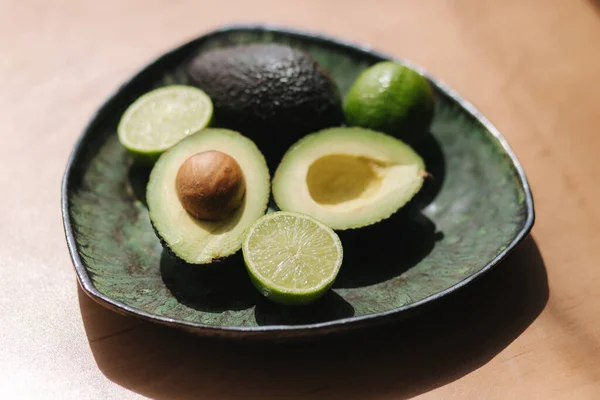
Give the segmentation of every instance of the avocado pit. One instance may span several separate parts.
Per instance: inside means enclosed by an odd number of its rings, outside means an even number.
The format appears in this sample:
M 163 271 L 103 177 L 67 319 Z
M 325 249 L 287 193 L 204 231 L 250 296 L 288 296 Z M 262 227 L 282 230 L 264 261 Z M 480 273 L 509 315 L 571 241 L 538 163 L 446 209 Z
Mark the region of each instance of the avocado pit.
M 243 173 L 238 163 L 230 155 L 214 150 L 210 150 L 194 154 L 183 162 L 178 171 L 175 184 L 178 197 L 183 207 L 189 214 L 198 219 L 212 221 L 225 219 L 236 209 L 241 205 L 245 192 L 245 183 Z

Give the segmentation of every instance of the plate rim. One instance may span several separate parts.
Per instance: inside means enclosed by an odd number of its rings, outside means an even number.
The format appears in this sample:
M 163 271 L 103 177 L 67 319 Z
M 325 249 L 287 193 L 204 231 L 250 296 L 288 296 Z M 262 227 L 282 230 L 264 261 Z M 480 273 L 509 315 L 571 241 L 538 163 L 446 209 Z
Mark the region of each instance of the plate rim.
M 421 66 L 407 59 L 394 57 L 369 46 L 311 30 L 291 28 L 272 24 L 227 24 L 200 35 L 163 53 L 146 64 L 115 89 L 91 116 L 77 140 L 69 156 L 61 185 L 61 211 L 64 231 L 68 249 L 80 285 L 84 293 L 100 304 L 122 313 L 139 317 L 152 322 L 164 324 L 188 330 L 221 336 L 254 335 L 264 333 L 288 333 L 315 334 L 325 331 L 333 331 L 342 327 L 347 328 L 375 324 L 416 311 L 424 306 L 435 303 L 450 294 L 462 289 L 494 268 L 530 233 L 535 221 L 534 201 L 531 189 L 522 166 L 508 142 L 500 132 L 476 107 L 443 81 L 431 75 Z M 157 63 L 168 58 L 186 47 L 214 36 L 240 31 L 254 31 L 271 32 L 308 39 L 326 44 L 333 44 L 344 49 L 361 52 L 379 58 L 395 60 L 418 71 L 447 96 L 460 105 L 484 126 L 498 142 L 511 161 L 516 171 L 519 182 L 523 188 L 526 217 L 523 225 L 512 241 L 481 269 L 442 291 L 437 292 L 418 301 L 379 313 L 348 317 L 324 322 L 296 325 L 236 326 L 217 326 L 171 318 L 150 313 L 128 305 L 100 292 L 93 284 L 78 250 L 69 212 L 69 201 L 68 190 L 78 156 L 82 149 L 84 140 L 89 136 L 94 123 L 125 87 Z

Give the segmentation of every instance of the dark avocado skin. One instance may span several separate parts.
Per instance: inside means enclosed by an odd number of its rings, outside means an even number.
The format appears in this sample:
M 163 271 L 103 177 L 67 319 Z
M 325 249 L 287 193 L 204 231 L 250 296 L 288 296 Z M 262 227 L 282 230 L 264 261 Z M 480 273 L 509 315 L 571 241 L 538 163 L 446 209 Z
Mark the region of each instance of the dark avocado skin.
M 211 97 L 214 107 L 214 125 L 236 130 L 254 140 L 265 155 L 270 168 L 274 169 L 287 149 L 304 135 L 327 127 L 338 126 L 343 123 L 342 100 L 338 89 L 325 70 L 321 68 L 311 56 L 304 52 L 287 46 L 272 44 L 255 44 L 208 51 L 200 54 L 189 63 L 188 73 L 193 83 L 202 89 Z

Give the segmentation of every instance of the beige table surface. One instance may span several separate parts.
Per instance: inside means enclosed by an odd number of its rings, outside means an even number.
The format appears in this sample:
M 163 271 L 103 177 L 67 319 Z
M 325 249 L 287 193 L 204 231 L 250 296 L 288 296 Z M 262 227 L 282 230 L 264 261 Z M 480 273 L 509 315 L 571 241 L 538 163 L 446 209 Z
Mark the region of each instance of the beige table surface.
M 467 398 L 472 399 L 600 399 L 600 105 L 600 5 L 591 0 L 469 0 L 163 1 L 0 0 L 0 293 L 0 398 L 123 399 L 142 397 L 184 399 L 281 398 L 394 399 L 416 396 L 427 399 Z M 532 235 L 496 271 L 444 307 L 404 324 L 338 341 L 272 348 L 207 342 L 191 336 L 115 314 L 95 304 L 79 291 L 64 239 L 60 213 L 60 182 L 68 154 L 91 113 L 124 79 L 161 52 L 226 22 L 268 22 L 320 31 L 368 44 L 387 52 L 414 60 L 471 100 L 507 137 L 526 169 L 536 199 L 537 221 Z

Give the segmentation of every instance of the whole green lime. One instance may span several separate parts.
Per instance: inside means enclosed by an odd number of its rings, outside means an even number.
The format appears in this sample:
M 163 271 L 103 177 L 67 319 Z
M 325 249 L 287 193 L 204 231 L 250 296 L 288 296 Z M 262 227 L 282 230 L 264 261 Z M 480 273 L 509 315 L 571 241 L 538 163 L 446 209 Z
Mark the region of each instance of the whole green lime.
M 427 133 L 434 114 L 434 97 L 432 88 L 427 79 L 414 70 L 395 62 L 387 61 L 375 64 L 361 73 L 351 87 L 345 100 L 344 108 L 346 121 L 349 126 L 358 126 L 384 132 L 400 139 L 410 144 L 415 144 Z

